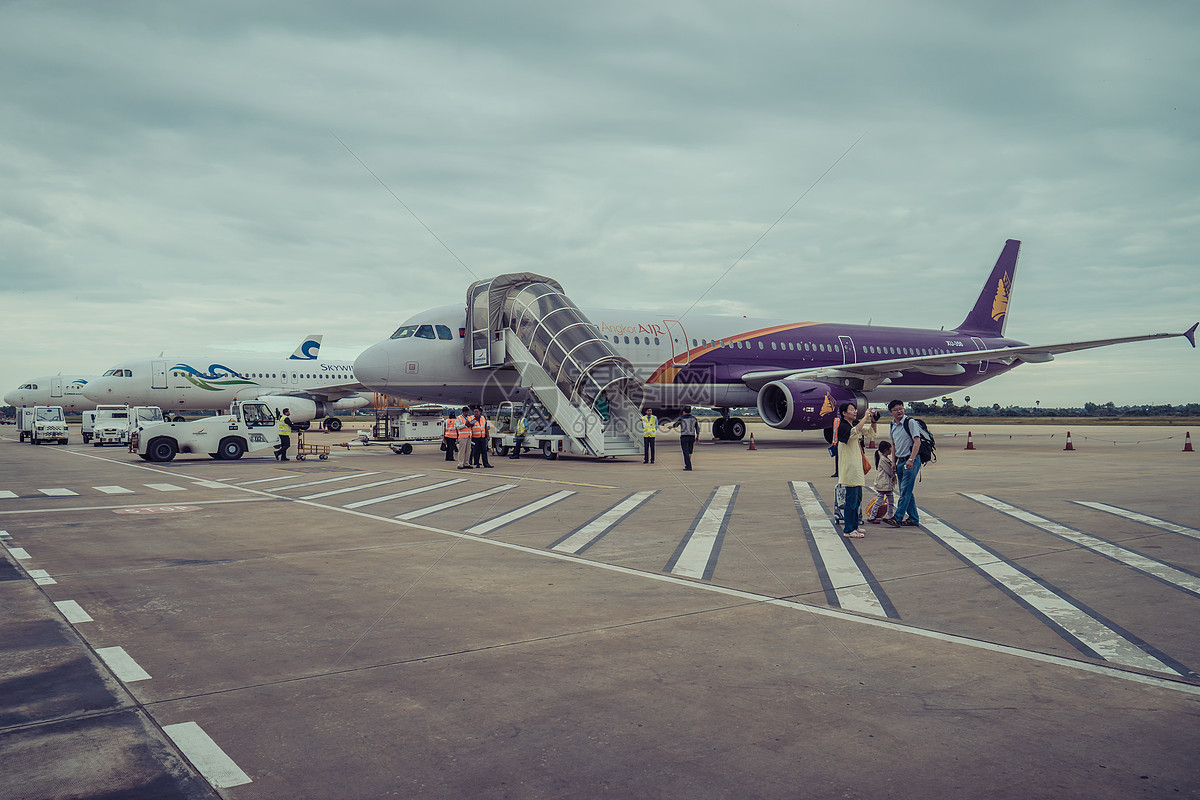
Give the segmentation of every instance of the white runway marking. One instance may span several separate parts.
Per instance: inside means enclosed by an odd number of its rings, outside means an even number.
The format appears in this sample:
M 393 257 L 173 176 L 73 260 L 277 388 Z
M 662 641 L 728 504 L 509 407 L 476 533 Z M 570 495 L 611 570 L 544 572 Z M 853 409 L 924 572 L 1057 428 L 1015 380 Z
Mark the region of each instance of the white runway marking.
M 94 621 L 75 600 L 68 600 L 66 601 L 56 601 L 55 605 L 70 623 L 76 624 Z
M 24 548 L 8 548 L 8 552 L 12 554 L 17 560 L 28 560 L 32 558 Z
M 466 478 L 456 478 L 425 486 L 387 495 L 344 504 L 342 508 L 355 509 L 391 500 L 410 496 L 465 482 Z
M 415 474 L 376 481 L 370 483 L 341 488 L 322 492 L 305 496 L 299 499 L 310 500 L 381 486 L 425 476 L 423 474 Z
M 5 530 L 0 530 L 0 538 L 11 538 L 11 535 Z
M 324 479 L 310 481 L 282 486 L 270 487 L 267 491 L 280 491 L 342 481 L 355 479 L 372 475 L 379 474 L 378 472 L 364 472 Z
M 45 570 L 38 570 L 32 569 L 27 572 L 37 585 L 56 585 L 57 581 L 48 575 L 50 574 Z
M 267 478 L 246 481 L 235 484 L 241 486 L 246 486 L 254 484 L 257 484 L 282 480 L 294 479 L 297 476 L 291 475 L 287 475 L 283 476 L 279 476 Z
M 196 722 L 186 722 L 163 726 L 163 730 L 210 784 L 217 788 L 227 788 L 246 784 L 252 781 Z
M 121 646 L 97 648 L 96 652 L 104 661 L 113 672 L 119 680 L 127 683 L 151 679 L 150 675 L 127 654 Z
M 1052 534 L 1158 579 L 1188 593 L 1200 597 L 1200 578 L 1165 563 L 1093 536 L 1069 528 L 985 495 L 964 493 L 967 497 Z
M 1044 617 L 1101 658 L 1118 664 L 1160 672 L 1183 674 L 1147 653 L 1137 645 L 1078 607 L 1074 602 L 1036 580 L 976 542 L 932 516 L 925 509 L 919 509 L 923 528 L 961 557 L 1009 591 L 1014 598 Z
M 828 589 L 833 592 L 839 606 L 844 609 L 877 616 L 887 616 L 887 612 L 859 566 L 852 556 L 841 532 L 825 512 L 809 482 L 790 481 L 796 507 L 805 520 L 820 562 L 817 566 L 828 582 Z
M 663 570 L 673 574 L 702 579 L 711 578 L 732 508 L 737 486 L 727 485 L 717 487 L 706 505 L 672 558 Z
M 635 493 L 554 545 L 550 549 L 570 553 L 580 553 L 618 524 L 657 492 L 657 489 Z
M 110 486 L 96 486 L 91 488 L 106 494 L 118 494 L 133 493 L 134 490 L 119 486 L 114 485 Z
M 47 496 L 76 496 L 78 493 L 66 488 L 51 488 L 49 489 L 39 489 L 38 491 Z
M 9 499 L 16 498 L 19 496 L 12 491 L 6 490 L 0 490 L 0 499 Z
M 1154 527 L 1188 536 L 1192 538 L 1200 539 L 1200 531 L 1172 523 L 1147 515 L 1098 502 L 1084 501 L 1071 501 L 1078 504 L 1119 516 Z
M 229 488 L 227 484 L 216 481 L 208 480 L 198 480 L 193 482 L 194 485 L 206 488 Z
M 152 489 L 163 492 L 182 491 L 186 491 L 186 487 L 182 487 L 177 485 L 166 483 L 152 483 L 154 484 L 146 483 L 145 486 Z
M 418 518 L 462 505 L 476 500 L 485 498 L 516 487 L 516 484 L 506 484 L 434 505 L 401 514 L 395 516 L 396 519 L 409 520 Z
M 527 505 L 513 510 L 507 513 L 481 523 L 467 529 L 466 533 L 483 535 L 530 515 L 575 494 L 573 491 L 560 491 Z

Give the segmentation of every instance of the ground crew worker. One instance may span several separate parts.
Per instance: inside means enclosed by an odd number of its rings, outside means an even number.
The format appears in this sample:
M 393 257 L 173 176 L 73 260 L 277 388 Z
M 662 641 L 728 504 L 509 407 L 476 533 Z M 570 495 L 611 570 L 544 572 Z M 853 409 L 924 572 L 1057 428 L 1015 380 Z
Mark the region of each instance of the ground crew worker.
M 470 469 L 469 460 L 471 449 L 471 431 L 473 419 L 468 407 L 464 406 L 454 422 L 456 430 L 458 454 L 458 469 Z
M 654 408 L 647 408 L 641 418 L 643 430 L 644 459 L 643 463 L 653 464 L 655 457 L 655 448 L 658 419 L 654 414 Z
M 444 424 L 443 449 L 445 452 L 445 460 L 452 463 L 455 459 L 455 454 L 457 443 L 457 428 L 455 420 L 455 415 L 452 409 L 447 409 Z
M 279 444 L 275 451 L 275 459 L 281 461 L 288 461 L 286 454 L 290 446 L 290 439 L 293 428 L 289 416 L 289 409 L 285 408 L 278 422 Z
M 477 468 L 494 468 L 490 464 L 487 457 L 488 433 L 488 421 L 481 406 L 476 406 L 471 434 L 472 447 L 471 464 Z
M 691 413 L 690 407 L 684 407 L 683 414 L 672 427 L 680 429 L 680 442 L 685 464 L 684 470 L 691 471 L 692 467 L 691 457 L 694 451 L 694 444 L 699 431 L 698 421 Z
M 519 459 L 527 431 L 527 426 L 522 411 L 516 411 L 516 418 L 514 436 L 514 445 L 512 454 L 508 457 L 511 459 Z

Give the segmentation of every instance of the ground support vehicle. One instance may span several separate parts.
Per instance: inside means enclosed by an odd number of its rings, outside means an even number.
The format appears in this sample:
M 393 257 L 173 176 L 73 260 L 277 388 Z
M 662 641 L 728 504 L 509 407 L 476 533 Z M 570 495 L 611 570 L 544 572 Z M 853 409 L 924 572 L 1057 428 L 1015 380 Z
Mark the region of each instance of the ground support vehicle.
M 363 446 L 379 444 L 388 446 L 395 454 L 406 455 L 412 453 L 414 444 L 441 442 L 443 437 L 445 416 L 441 406 L 429 405 L 406 407 L 395 417 L 378 418 L 370 433 L 362 432 L 356 441 Z M 341 446 L 350 447 L 352 442 L 345 442 Z
M 68 432 L 63 408 L 59 406 L 33 406 L 18 409 L 18 423 L 19 441 L 23 441 L 27 438 L 35 445 L 53 441 L 64 445 L 68 443 Z
M 129 448 L 145 460 L 156 462 L 170 462 L 178 453 L 205 453 L 214 459 L 233 460 L 240 458 L 246 453 L 254 453 L 277 447 L 279 443 L 278 422 L 266 402 L 234 402 L 226 414 L 188 422 L 168 422 L 140 425 L 131 437 Z
M 128 412 L 128 406 L 124 404 L 99 404 L 92 410 L 84 411 L 81 415 L 81 433 L 84 444 L 90 443 L 95 436 L 95 427 L 98 420 L 104 421 L 115 419 L 113 415 L 119 412 Z M 126 422 L 125 418 L 119 418 Z M 124 427 L 129 428 L 128 423 Z M 115 426 L 109 425 L 110 429 Z
M 297 442 L 295 457 L 298 460 L 304 460 L 309 456 L 315 456 L 320 460 L 327 460 L 330 452 L 330 445 L 308 444 L 304 442 L 304 430 L 296 430 Z

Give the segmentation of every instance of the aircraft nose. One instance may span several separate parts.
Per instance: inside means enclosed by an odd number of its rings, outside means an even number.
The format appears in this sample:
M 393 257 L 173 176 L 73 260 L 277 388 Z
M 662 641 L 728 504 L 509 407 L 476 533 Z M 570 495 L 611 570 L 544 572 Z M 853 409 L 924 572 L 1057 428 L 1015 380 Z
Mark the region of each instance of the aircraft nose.
M 359 382 L 377 391 L 385 392 L 391 383 L 390 348 L 390 342 L 381 342 L 369 348 L 361 353 L 354 362 L 354 373 Z
M 10 406 L 16 406 L 18 401 L 18 395 L 16 391 L 6 394 L 3 398 L 3 404 Z
M 104 403 L 110 389 L 110 381 L 103 379 L 95 379 L 84 385 L 81 390 L 83 396 L 92 402 L 99 403 Z

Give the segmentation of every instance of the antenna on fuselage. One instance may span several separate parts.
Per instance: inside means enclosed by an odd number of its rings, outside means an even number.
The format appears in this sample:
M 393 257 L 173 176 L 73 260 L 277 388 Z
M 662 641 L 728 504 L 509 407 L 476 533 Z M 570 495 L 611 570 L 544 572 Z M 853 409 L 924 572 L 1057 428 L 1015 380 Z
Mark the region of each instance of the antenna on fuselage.
M 792 209 L 812 191 L 821 181 L 830 172 L 846 157 L 869 131 L 869 129 L 861 134 L 783 213 L 727 268 L 684 313 L 679 316 L 680 321 L 722 280 L 749 254 L 760 241 L 790 213 Z
M 335 134 L 331 132 L 334 137 L 376 180 L 439 244 L 477 280 L 479 278 L 444 241 L 440 239 L 424 221 L 394 193 L 386 183 L 360 159 L 348 145 Z

